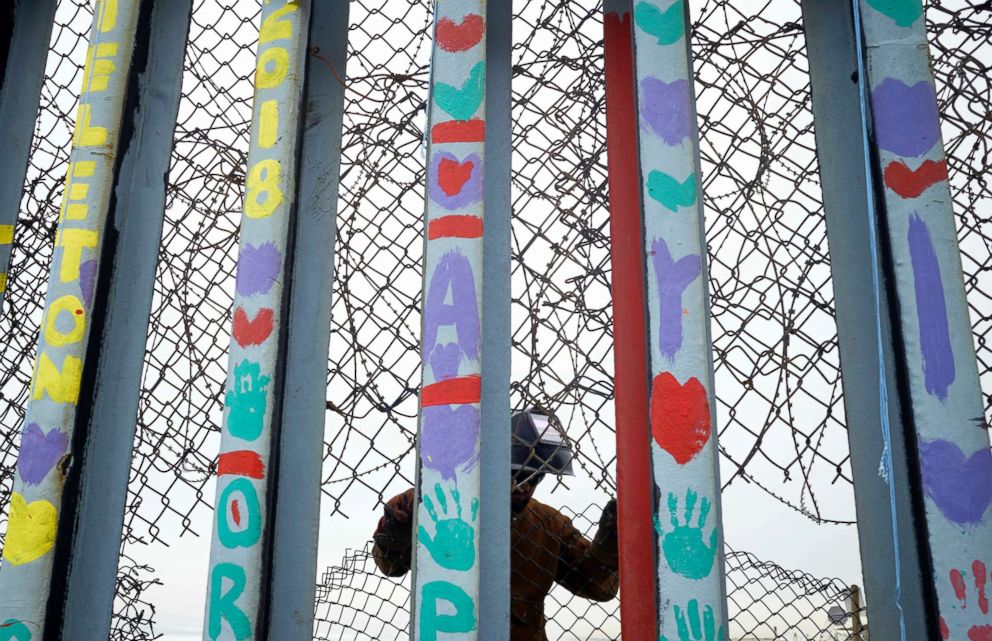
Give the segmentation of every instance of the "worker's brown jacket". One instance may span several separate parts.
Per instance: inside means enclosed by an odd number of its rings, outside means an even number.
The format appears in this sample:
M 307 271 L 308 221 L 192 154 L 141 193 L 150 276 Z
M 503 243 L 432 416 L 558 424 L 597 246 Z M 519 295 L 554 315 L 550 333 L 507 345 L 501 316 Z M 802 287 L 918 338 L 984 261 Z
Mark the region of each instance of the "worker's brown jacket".
M 569 519 L 553 508 L 532 499 L 520 515 L 513 520 L 511 528 L 511 641 L 548 641 L 545 633 L 544 601 L 555 581 L 577 595 L 598 601 L 608 601 L 616 596 L 619 582 L 616 531 L 598 532 L 593 542 L 584 538 Z M 410 524 L 405 524 L 406 531 L 390 532 L 391 528 L 383 516 L 376 531 L 373 555 L 378 568 L 387 576 L 401 576 L 409 570 L 411 561 L 411 540 Z M 388 501 L 391 507 L 403 502 L 412 507 L 412 489 Z

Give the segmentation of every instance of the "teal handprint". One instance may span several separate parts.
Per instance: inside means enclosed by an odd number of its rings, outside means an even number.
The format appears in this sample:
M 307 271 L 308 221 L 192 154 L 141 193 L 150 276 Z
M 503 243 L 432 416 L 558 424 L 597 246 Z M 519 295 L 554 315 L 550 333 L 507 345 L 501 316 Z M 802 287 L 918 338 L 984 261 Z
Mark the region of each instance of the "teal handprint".
M 697 524 L 694 528 L 691 523 L 697 499 L 697 493 L 688 489 L 685 501 L 685 525 L 679 525 L 677 514 L 678 500 L 672 492 L 668 496 L 668 505 L 673 529 L 669 534 L 664 534 L 659 515 L 654 515 L 654 524 L 659 537 L 664 537 L 661 545 L 665 558 L 673 572 L 690 579 L 701 579 L 709 575 L 713 567 L 717 549 L 718 535 L 716 526 L 712 531 L 708 548 L 703 539 L 702 529 L 705 525 L 711 506 L 710 502 L 704 497 L 701 502 Z
M 689 601 L 686 609 L 688 613 L 688 626 L 686 619 L 686 613 L 678 606 L 674 606 L 674 610 L 678 635 L 678 641 L 724 641 L 722 624 L 717 628 L 714 612 L 711 606 L 705 606 L 701 622 L 698 601 L 694 599 Z M 663 633 L 659 641 L 670 641 Z
M 432 539 L 422 524 L 418 529 L 418 540 L 430 553 L 435 562 L 443 568 L 459 571 L 466 571 L 475 564 L 475 532 L 474 527 L 462 519 L 462 510 L 459 491 L 452 488 L 451 493 L 456 509 L 456 517 L 439 519 L 438 514 L 430 497 L 424 496 L 424 504 L 435 526 L 435 535 Z M 443 516 L 448 517 L 448 502 L 440 484 L 435 484 L 435 494 Z M 471 505 L 471 520 L 473 524 L 477 521 L 480 500 L 473 498 Z
M 682 0 L 679 0 L 663 11 L 646 1 L 639 2 L 635 8 L 634 15 L 637 26 L 650 35 L 656 37 L 659 44 L 664 45 L 670 45 L 679 41 L 685 33 L 684 8 Z
M 228 429 L 233 436 L 250 441 L 257 439 L 261 435 L 267 399 L 266 388 L 270 381 L 270 376 L 260 376 L 261 365 L 244 359 L 234 370 L 234 378 L 233 389 L 226 392 L 225 403 L 230 409 L 228 420 Z

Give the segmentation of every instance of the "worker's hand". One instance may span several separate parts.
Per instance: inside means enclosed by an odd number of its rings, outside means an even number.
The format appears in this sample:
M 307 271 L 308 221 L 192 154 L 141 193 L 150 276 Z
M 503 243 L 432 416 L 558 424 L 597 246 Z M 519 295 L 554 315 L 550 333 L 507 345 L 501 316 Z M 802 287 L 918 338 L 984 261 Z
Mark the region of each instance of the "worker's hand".
M 601 531 L 609 531 L 616 532 L 617 528 L 617 503 L 616 499 L 611 499 L 604 508 L 599 521 L 599 527 Z

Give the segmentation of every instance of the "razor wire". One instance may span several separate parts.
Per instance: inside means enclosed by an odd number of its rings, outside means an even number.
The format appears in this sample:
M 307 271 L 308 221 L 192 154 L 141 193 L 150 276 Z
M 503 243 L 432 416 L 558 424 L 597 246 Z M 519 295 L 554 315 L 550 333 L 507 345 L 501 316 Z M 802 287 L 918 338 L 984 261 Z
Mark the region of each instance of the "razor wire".
M 797 0 L 764 0 L 758 3 L 702 0 L 693 5 L 692 41 L 695 58 L 710 266 L 713 341 L 724 484 L 747 481 L 818 522 L 852 523 L 854 510 L 823 507 L 822 493 L 850 492 L 851 478 L 824 217 L 817 175 L 808 68 Z M 423 135 L 429 68 L 431 12 L 428 0 L 375 2 L 352 1 L 342 161 L 323 487 L 334 518 L 349 518 L 346 498 L 366 497 L 369 507 L 410 485 L 409 464 L 416 430 L 423 203 Z M 191 26 L 143 378 L 122 549 L 127 554 L 209 532 L 209 484 L 218 448 L 237 241 L 250 122 L 259 0 L 196 0 Z M 608 493 L 614 488 L 612 345 L 601 3 L 517 0 L 513 52 L 513 404 L 551 407 L 567 427 L 580 470 Z M 60 1 L 0 323 L 0 532 L 4 524 L 39 328 L 92 8 L 87 0 Z M 992 314 L 989 310 L 992 190 L 988 182 L 992 136 L 992 5 L 955 0 L 930 0 L 927 19 L 987 416 L 992 406 Z M 115 638 L 152 638 L 154 569 L 121 557 Z M 310 64 L 329 64 L 317 50 Z

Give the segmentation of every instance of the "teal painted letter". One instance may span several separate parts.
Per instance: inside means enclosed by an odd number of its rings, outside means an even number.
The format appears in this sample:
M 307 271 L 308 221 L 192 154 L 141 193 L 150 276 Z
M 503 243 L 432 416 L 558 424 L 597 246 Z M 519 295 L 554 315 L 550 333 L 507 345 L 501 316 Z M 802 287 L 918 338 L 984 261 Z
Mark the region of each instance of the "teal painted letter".
M 250 621 L 243 611 L 236 604 L 237 598 L 243 593 L 246 583 L 246 573 L 242 567 L 229 563 L 220 563 L 215 566 L 211 574 L 208 619 L 208 629 L 211 639 L 216 640 L 222 632 L 222 620 L 226 620 L 238 641 L 249 639 L 253 636 Z M 231 582 L 230 586 L 225 592 L 223 588 L 224 578 Z
M 262 526 L 262 519 L 259 499 L 254 486 L 248 478 L 241 477 L 232 480 L 222 492 L 216 513 L 218 527 L 217 532 L 220 543 L 226 548 L 247 547 L 254 545 L 260 539 Z M 236 523 L 240 525 L 240 521 L 246 518 L 248 522 L 244 529 L 232 530 L 229 526 L 228 521 L 229 511 Z M 245 500 L 239 505 L 236 498 L 231 495 L 238 491 Z
M 463 633 L 472 631 L 476 629 L 475 605 L 470 596 L 458 586 L 445 581 L 436 581 L 423 585 L 420 613 L 421 641 L 437 641 L 438 633 Z M 439 601 L 446 601 L 454 607 L 454 614 L 439 614 Z

